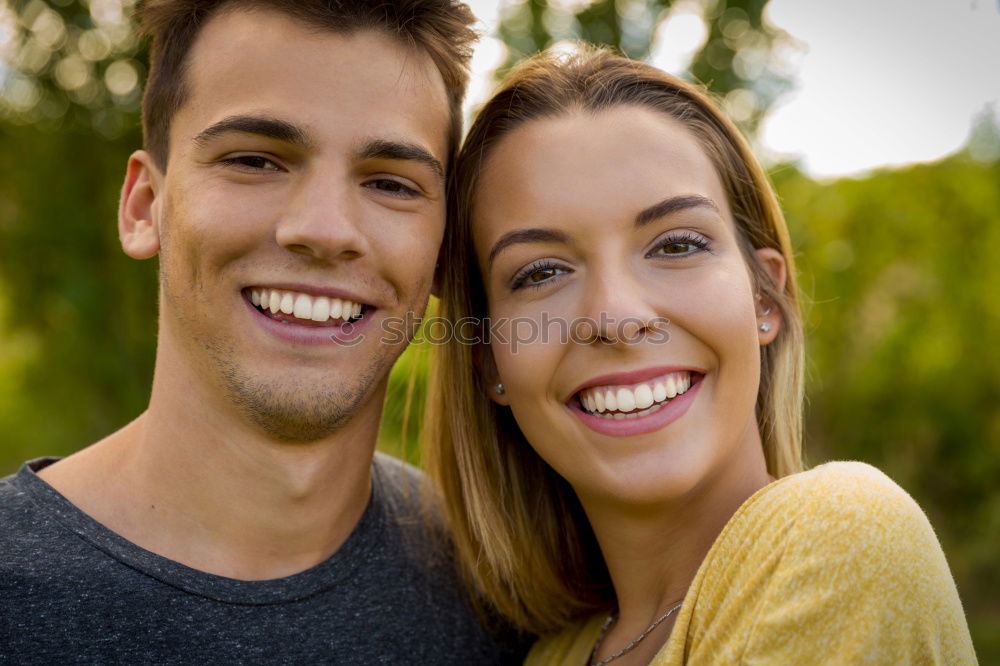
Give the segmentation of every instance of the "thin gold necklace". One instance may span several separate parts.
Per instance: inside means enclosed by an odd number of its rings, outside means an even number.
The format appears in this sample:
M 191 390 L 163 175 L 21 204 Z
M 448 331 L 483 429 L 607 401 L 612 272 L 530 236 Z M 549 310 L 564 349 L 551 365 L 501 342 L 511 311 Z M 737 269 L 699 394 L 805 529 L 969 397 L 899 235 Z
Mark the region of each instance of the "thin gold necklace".
M 664 614 L 659 617 L 637 637 L 619 651 L 599 661 L 594 661 L 609 628 L 617 618 L 614 614 L 609 614 L 608 618 L 603 623 L 599 634 L 591 653 L 589 662 L 591 666 L 603 666 L 622 656 L 632 650 L 658 626 L 670 616 L 674 612 L 681 607 L 683 599 L 667 610 Z

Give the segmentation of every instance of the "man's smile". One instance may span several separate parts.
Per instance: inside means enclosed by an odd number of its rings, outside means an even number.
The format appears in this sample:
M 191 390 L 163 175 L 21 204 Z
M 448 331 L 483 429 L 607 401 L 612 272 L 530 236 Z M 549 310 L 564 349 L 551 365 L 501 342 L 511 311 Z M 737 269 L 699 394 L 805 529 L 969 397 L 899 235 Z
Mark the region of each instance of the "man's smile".
M 293 290 L 262 287 L 252 287 L 243 290 L 244 296 L 262 313 L 277 321 L 308 326 L 340 326 L 346 322 L 357 323 L 366 314 L 371 314 L 373 307 L 349 299 L 318 295 Z
M 286 283 L 279 285 L 266 285 L 260 284 L 243 287 L 241 295 L 256 322 L 268 333 L 284 342 L 298 345 L 319 346 L 326 345 L 355 346 L 365 339 L 364 333 L 379 307 L 365 301 L 369 298 L 351 292 L 307 285 Z

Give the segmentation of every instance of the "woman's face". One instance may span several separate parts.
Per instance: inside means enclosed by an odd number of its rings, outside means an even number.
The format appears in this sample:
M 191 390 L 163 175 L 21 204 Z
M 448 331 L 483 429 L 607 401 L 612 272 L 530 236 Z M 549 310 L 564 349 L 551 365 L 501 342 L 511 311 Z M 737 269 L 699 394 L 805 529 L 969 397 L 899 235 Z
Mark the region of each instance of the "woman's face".
M 493 333 L 490 346 L 504 394 L 492 397 L 510 408 L 531 446 L 581 494 L 635 503 L 655 502 L 696 490 L 703 482 L 757 472 L 746 467 L 764 465 L 754 411 L 759 382 L 760 346 L 773 339 L 780 323 L 775 312 L 762 318 L 722 184 L 696 137 L 671 117 L 639 107 L 619 107 L 595 114 L 577 112 L 555 118 L 530 121 L 501 139 L 485 164 L 475 200 L 472 224 L 475 248 L 485 282 Z M 777 250 L 758 252 L 779 283 L 784 280 L 784 264 Z M 769 333 L 759 330 L 762 320 L 771 324 Z

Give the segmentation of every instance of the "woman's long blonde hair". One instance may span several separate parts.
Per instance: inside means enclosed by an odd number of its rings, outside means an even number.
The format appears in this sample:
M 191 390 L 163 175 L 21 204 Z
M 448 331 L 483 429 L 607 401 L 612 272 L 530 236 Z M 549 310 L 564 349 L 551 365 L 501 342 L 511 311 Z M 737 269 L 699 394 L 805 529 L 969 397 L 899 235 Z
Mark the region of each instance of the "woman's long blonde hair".
M 487 300 L 472 245 L 472 206 L 482 167 L 499 140 L 528 121 L 580 111 L 594 113 L 618 106 L 637 106 L 658 111 L 684 124 L 699 140 L 721 178 L 729 200 L 745 260 L 758 293 L 778 310 L 783 321 L 776 339 L 761 351 L 761 376 L 756 412 L 769 474 L 780 477 L 802 469 L 801 438 L 803 339 L 792 250 L 784 219 L 767 178 L 739 131 L 697 87 L 649 66 L 600 49 L 585 47 L 572 54 L 544 52 L 517 66 L 478 115 L 456 160 L 440 274 L 440 314 L 453 322 L 487 316 Z M 462 574 L 483 609 L 499 612 L 527 631 L 544 634 L 614 604 L 614 593 L 596 541 L 572 487 L 533 451 L 507 409 L 493 403 L 478 361 L 487 350 L 455 341 L 435 348 L 425 422 L 424 461 L 442 492 Z M 766 247 L 779 249 L 787 265 L 788 277 L 783 291 L 778 290 L 753 250 Z

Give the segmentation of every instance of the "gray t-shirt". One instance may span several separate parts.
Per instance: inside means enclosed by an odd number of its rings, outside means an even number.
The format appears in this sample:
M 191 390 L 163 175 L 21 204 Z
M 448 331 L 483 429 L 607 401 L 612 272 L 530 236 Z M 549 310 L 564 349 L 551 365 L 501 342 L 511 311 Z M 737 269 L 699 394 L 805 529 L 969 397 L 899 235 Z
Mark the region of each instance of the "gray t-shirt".
M 201 572 L 143 549 L 91 519 L 34 473 L 57 459 L 47 457 L 26 463 L 17 474 L 0 479 L 0 663 L 146 663 L 169 664 L 269 663 L 280 664 L 476 664 L 519 663 L 524 652 L 508 632 L 503 639 L 492 638 L 481 627 L 468 606 L 439 533 L 420 509 L 419 472 L 380 454 L 373 465 L 373 495 L 360 522 L 341 548 L 324 562 L 296 575 L 268 581 L 241 581 Z

